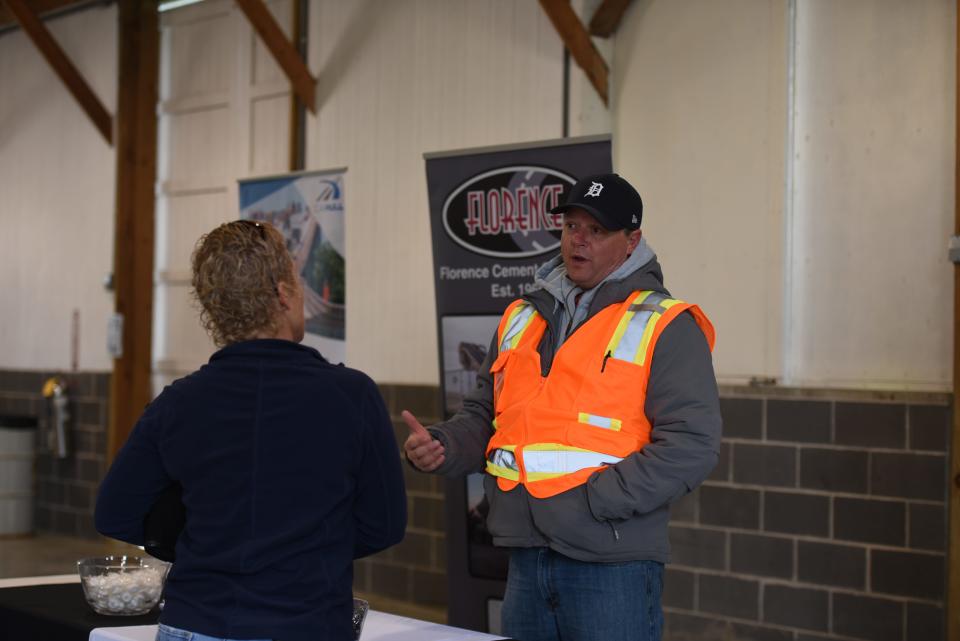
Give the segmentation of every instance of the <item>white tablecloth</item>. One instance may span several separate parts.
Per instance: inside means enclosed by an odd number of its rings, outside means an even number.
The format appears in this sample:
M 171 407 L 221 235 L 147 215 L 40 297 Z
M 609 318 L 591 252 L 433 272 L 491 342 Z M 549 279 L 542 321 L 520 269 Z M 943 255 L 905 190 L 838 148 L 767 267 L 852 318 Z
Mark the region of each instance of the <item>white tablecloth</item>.
M 368 614 L 362 632 L 360 641 L 490 641 L 503 639 L 503 637 L 395 615 L 371 610 Z M 102 628 L 95 629 L 90 633 L 89 641 L 154 641 L 157 626 L 151 626 L 137 626 Z

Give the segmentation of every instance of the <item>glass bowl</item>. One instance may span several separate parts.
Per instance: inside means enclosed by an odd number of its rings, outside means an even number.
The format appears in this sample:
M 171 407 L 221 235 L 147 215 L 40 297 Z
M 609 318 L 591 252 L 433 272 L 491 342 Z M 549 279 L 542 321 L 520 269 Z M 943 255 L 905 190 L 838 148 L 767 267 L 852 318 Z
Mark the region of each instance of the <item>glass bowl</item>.
M 161 597 L 163 586 L 170 564 L 153 558 L 123 555 L 125 556 L 105 556 L 80 559 L 77 565 L 85 598 L 91 607 L 98 613 L 106 615 L 132 616 L 146 614 L 157 604 Z
M 361 635 L 364 622 L 369 609 L 369 602 L 359 598 L 353 598 L 353 617 L 352 617 L 354 633 L 354 639 L 358 641 Z

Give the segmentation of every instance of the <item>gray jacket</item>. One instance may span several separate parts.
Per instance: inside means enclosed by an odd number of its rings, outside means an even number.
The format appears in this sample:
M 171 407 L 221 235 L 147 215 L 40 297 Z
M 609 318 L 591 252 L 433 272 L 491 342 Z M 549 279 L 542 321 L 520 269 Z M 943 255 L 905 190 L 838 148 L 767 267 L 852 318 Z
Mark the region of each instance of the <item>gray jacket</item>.
M 506 493 L 497 487 L 495 476 L 485 475 L 484 486 L 490 508 L 486 523 L 496 545 L 512 547 L 547 546 L 567 556 L 584 561 L 613 562 L 632 560 L 669 561 L 668 523 L 669 505 L 697 487 L 717 464 L 721 427 L 717 387 L 707 340 L 689 313 L 683 313 L 667 326 L 656 345 L 644 411 L 652 423 L 651 443 L 603 472 L 594 473 L 585 484 L 546 499 L 533 498 L 522 485 Z M 594 289 L 581 293 L 566 276 L 559 256 L 539 270 L 536 289 L 525 296 L 545 319 L 548 327 L 538 348 L 544 377 L 549 373 L 557 347 L 584 322 L 609 305 L 622 302 L 633 290 L 652 290 L 668 294 L 656 256 L 643 239 L 629 259 Z M 450 419 L 428 429 L 445 446 L 445 462 L 436 472 L 453 477 L 484 470 L 486 446 L 492 435 L 493 399 L 490 365 L 497 356 L 497 341 L 494 335 L 486 360 L 479 371 L 476 389 L 466 398 L 462 409 Z M 580 292 L 579 304 L 573 303 Z

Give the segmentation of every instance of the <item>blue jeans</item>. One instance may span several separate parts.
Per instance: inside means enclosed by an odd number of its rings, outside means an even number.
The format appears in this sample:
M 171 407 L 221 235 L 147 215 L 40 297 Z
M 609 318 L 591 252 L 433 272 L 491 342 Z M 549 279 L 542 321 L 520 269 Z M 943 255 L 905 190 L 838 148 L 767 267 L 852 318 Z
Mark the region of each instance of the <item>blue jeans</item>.
M 223 639 L 184 630 L 161 624 L 159 624 L 155 641 L 234 641 L 236 640 Z M 258 640 L 261 641 L 270 641 L 268 640 Z
M 548 548 L 516 548 L 511 551 L 507 584 L 502 610 L 503 634 L 524 641 L 660 641 L 663 624 L 661 604 L 663 564 L 653 561 L 635 561 L 616 563 L 588 563 L 566 557 Z

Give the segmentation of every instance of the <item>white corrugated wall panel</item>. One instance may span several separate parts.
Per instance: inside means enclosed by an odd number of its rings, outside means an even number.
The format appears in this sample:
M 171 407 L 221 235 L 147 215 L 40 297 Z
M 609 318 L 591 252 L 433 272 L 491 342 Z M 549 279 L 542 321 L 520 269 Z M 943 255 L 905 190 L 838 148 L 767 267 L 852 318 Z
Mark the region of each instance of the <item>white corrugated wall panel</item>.
M 286 94 L 279 95 L 256 98 L 251 102 L 250 159 L 250 174 L 259 175 L 277 172 L 278 168 L 285 167 L 289 161 L 289 144 L 278 144 L 278 142 L 286 143 L 289 136 L 290 106 L 290 97 Z
M 382 382 L 437 383 L 437 351 L 430 232 L 423 153 L 480 146 L 559 138 L 562 132 L 562 44 L 538 3 L 525 1 L 407 0 L 385 3 L 350 3 L 322 0 L 310 3 L 310 67 L 319 77 L 318 114 L 308 119 L 307 168 L 347 167 L 346 191 L 347 287 L 347 362 Z
M 788 371 L 791 382 L 807 385 L 948 390 L 952 379 L 953 267 L 946 258 L 946 244 L 953 230 L 955 148 L 956 48 L 956 3 L 951 0 L 865 0 L 841 2 L 814 0 L 797 4 L 795 134 L 795 183 L 791 237 L 795 259 L 790 272 L 793 288 L 792 341 Z
M 18 29 L 0 35 L 0 231 L 0 290 L 5 298 L 0 307 L 0 369 L 69 370 L 72 364 L 71 330 L 74 310 L 79 314 L 78 368 L 87 371 L 109 371 L 113 363 L 106 350 L 106 322 L 114 307 L 113 294 L 102 286 L 112 268 L 114 212 L 115 153 L 25 34 Z M 116 109 L 116 77 L 117 19 L 115 6 L 98 6 L 45 22 L 48 28 L 111 115 Z
M 200 326 L 197 309 L 190 299 L 190 255 L 199 237 L 220 223 L 238 218 L 237 179 L 255 175 L 279 173 L 288 170 L 290 134 L 290 88 L 283 75 L 236 5 L 225 0 L 212 0 L 162 14 L 162 48 L 160 130 L 157 265 L 154 334 L 154 389 L 204 363 L 215 348 Z M 267 5 L 289 36 L 293 9 L 290 0 L 277 0 Z
M 715 367 L 722 381 L 743 383 L 753 377 L 779 377 L 782 369 L 783 242 L 784 165 L 787 116 L 787 0 L 684 0 L 633 4 L 617 32 L 614 73 L 614 166 L 637 186 L 644 199 L 643 231 L 663 265 L 665 283 L 673 295 L 699 304 L 716 325 Z

